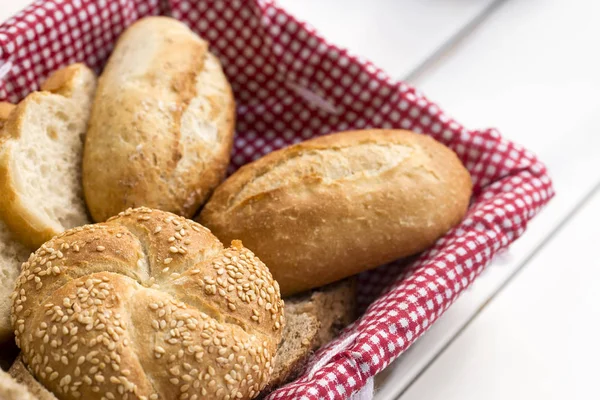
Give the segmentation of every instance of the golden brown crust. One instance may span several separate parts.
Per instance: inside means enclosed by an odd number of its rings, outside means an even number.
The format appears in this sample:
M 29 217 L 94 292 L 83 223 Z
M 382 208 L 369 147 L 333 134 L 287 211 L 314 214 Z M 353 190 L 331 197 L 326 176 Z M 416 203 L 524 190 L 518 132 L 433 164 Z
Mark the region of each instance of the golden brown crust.
M 0 130 L 2 129 L 5 123 L 8 119 L 11 112 L 14 110 L 15 106 L 14 104 L 7 102 L 0 102 Z M 0 136 L 1 138 L 2 134 L 0 131 Z
M 55 71 L 43 82 L 40 89 L 49 92 L 67 97 L 72 97 L 77 89 L 77 77 L 84 65 L 80 63 L 75 63 Z
M 286 296 L 326 284 L 425 249 L 462 219 L 467 209 L 471 193 L 471 182 L 469 174 L 452 151 L 429 137 L 406 131 L 382 130 L 366 130 L 334 134 L 307 141 L 272 153 L 241 168 L 217 189 L 197 219 L 223 241 L 238 237 L 265 262 L 280 285 L 282 294 Z
M 91 215 L 95 221 L 103 221 L 128 207 L 147 206 L 191 217 L 223 178 L 228 164 L 233 139 L 235 108 L 232 92 L 218 61 L 208 50 L 208 44 L 178 21 L 165 17 L 148 17 L 132 25 L 120 38 L 99 81 L 84 152 L 83 173 L 84 192 Z
M 196 223 L 163 211 L 140 208 L 124 212 L 104 223 L 76 228 L 61 234 L 45 244 L 24 264 L 13 297 L 12 318 L 17 343 L 21 349 L 24 362 L 43 385 L 62 399 L 88 398 L 97 399 L 110 392 L 116 397 L 128 392 L 147 399 L 170 397 L 174 393 L 188 393 L 210 399 L 222 398 L 226 394 L 234 398 L 251 398 L 265 386 L 272 370 L 271 362 L 281 335 L 283 320 L 283 306 L 278 286 L 263 263 L 237 240 L 227 250 L 207 229 Z

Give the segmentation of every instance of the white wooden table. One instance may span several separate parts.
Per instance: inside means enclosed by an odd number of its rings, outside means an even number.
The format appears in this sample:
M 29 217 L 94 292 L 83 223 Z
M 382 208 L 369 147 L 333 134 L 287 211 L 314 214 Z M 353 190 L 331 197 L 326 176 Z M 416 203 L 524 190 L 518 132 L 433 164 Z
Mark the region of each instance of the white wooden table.
M 328 39 L 370 59 L 396 77 L 409 80 L 462 123 L 472 128 L 497 127 L 506 136 L 536 152 L 549 168 L 558 195 L 503 258 L 495 260 L 475 283 L 417 343 L 378 376 L 376 400 L 411 399 L 559 399 L 597 398 L 596 378 L 600 353 L 600 289 L 600 258 L 594 253 L 600 234 L 600 61 L 598 50 L 600 2 L 591 0 L 379 0 L 279 0 L 282 5 L 320 30 Z M 28 4 L 29 0 L 0 1 L 0 21 Z

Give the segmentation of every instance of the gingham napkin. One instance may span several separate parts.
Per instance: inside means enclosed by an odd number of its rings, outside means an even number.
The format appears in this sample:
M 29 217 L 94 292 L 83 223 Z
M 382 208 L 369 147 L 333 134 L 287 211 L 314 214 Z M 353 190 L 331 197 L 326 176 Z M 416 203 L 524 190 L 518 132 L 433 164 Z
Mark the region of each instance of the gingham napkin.
M 268 399 L 346 399 L 354 395 L 361 399 L 372 398 L 372 377 L 396 358 L 428 328 L 473 281 L 498 251 L 506 247 L 524 232 L 527 223 L 554 194 L 544 166 L 527 150 L 502 138 L 495 130 L 468 131 L 415 89 L 390 77 L 371 63 L 328 42 L 306 24 L 297 20 L 271 1 L 173 0 L 161 2 L 154 0 L 52 0 L 39 1 L 0 27 L 0 74 L 6 73 L 0 85 L 0 98 L 15 102 L 38 87 L 39 82 L 52 71 L 66 64 L 82 61 L 99 71 L 122 30 L 140 17 L 153 14 L 169 14 L 185 23 L 210 42 L 212 51 L 219 56 L 234 90 L 237 103 L 237 130 L 230 171 L 275 149 L 316 136 L 332 132 L 373 127 L 408 129 L 432 136 L 455 151 L 472 175 L 474 187 L 473 202 L 465 220 L 427 251 L 415 258 L 381 267 L 360 275 L 359 300 L 364 312 L 359 320 L 344 331 L 343 335 L 317 353 L 305 373 L 297 380 L 273 392 Z

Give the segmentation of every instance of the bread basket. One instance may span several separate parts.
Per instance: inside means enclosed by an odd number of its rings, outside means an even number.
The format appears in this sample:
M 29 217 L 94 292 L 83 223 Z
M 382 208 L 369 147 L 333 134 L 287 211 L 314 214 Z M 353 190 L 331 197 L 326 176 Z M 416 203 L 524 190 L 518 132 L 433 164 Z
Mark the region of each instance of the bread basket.
M 37 2 L 0 26 L 0 100 L 17 101 L 38 87 L 39 82 L 57 68 L 75 62 L 83 62 L 100 71 L 120 33 L 135 20 L 148 15 L 170 15 L 182 21 L 211 43 L 211 49 L 220 59 L 234 90 L 237 103 L 237 130 L 230 171 L 273 150 L 316 136 L 336 131 L 374 127 L 408 129 L 432 136 L 455 151 L 471 173 L 474 186 L 472 204 L 464 221 L 418 257 L 393 263 L 362 274 L 359 279 L 359 302 L 362 314 L 341 336 L 315 354 L 304 374 L 297 380 L 271 393 L 269 399 L 347 399 L 366 386 L 372 388 L 372 378 L 409 347 L 453 302 L 474 280 L 495 255 L 523 233 L 529 220 L 553 197 L 552 185 L 545 168 L 528 150 L 504 139 L 493 129 L 475 131 L 464 128 L 414 88 L 393 79 L 369 62 L 329 43 L 310 27 L 294 18 L 272 1 L 210 0 L 51 0 Z

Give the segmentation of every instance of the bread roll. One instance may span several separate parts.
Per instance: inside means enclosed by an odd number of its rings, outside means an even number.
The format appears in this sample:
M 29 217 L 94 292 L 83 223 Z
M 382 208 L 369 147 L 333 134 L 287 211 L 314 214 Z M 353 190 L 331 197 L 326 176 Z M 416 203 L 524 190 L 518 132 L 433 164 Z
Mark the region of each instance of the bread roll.
M 88 222 L 81 184 L 81 161 L 83 149 L 83 140 L 87 127 L 96 80 L 94 73 L 83 64 L 73 64 L 54 73 L 42 86 L 42 91 L 29 94 L 10 114 L 4 126 L 4 133 L 0 140 L 0 216 L 18 239 L 31 248 L 36 248 L 57 234 L 65 230 Z
M 94 220 L 100 222 L 129 207 L 147 206 L 191 217 L 223 178 L 229 161 L 234 129 L 234 101 L 230 87 L 218 61 L 208 50 L 208 44 L 191 31 L 182 23 L 168 17 L 148 17 L 135 23 L 122 34 L 100 78 L 86 143 L 83 164 L 83 181 L 87 205 Z
M 163 211 L 140 208 L 126 211 L 104 223 L 76 228 L 58 236 L 45 244 L 25 262 L 13 296 L 12 319 L 23 360 L 38 381 L 61 399 L 88 399 L 121 398 L 169 399 L 187 392 L 189 398 L 218 399 L 252 398 L 265 386 L 272 371 L 272 360 L 281 337 L 283 321 L 283 306 L 278 287 L 265 265 L 237 240 L 227 250 L 207 229 L 196 223 Z
M 452 151 L 429 137 L 405 131 L 383 130 L 366 130 L 335 134 L 314 139 L 274 152 L 241 168 L 218 188 L 199 216 L 199 220 L 224 242 L 238 237 L 267 264 L 285 296 L 323 285 L 426 249 L 462 219 L 467 209 L 471 192 L 471 177 Z

